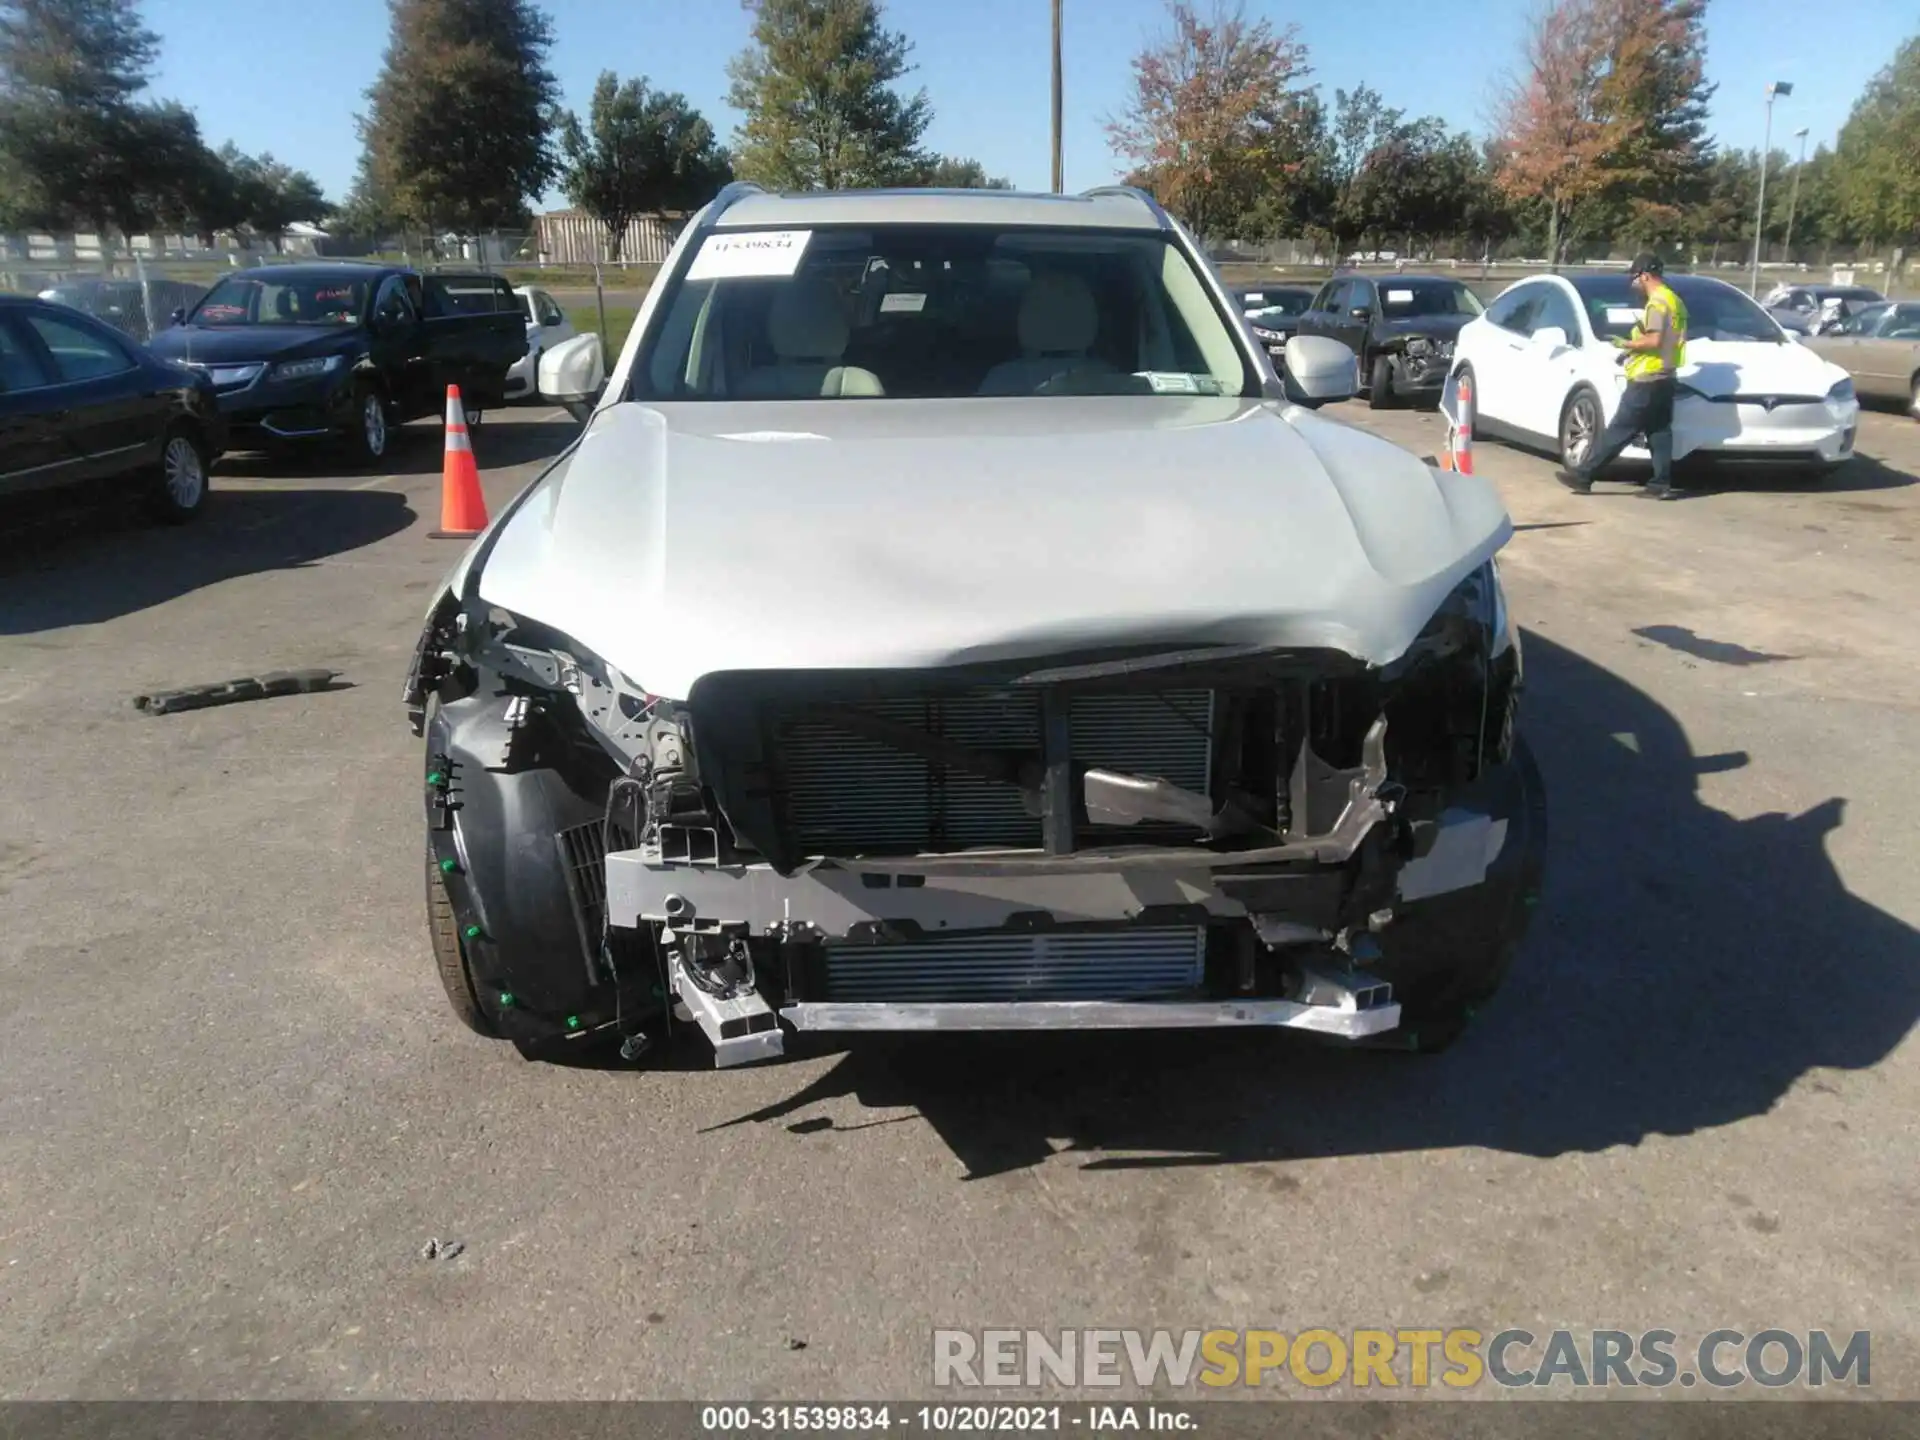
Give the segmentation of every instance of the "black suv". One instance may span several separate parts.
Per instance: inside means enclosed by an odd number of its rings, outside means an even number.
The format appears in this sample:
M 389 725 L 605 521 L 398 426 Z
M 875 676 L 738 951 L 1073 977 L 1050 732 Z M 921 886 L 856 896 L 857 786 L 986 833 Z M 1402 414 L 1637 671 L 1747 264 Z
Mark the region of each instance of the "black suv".
M 229 274 L 150 344 L 154 354 L 210 377 L 238 449 L 278 448 L 315 440 L 343 439 L 360 462 L 375 463 L 387 452 L 392 427 L 439 410 L 448 384 L 459 385 L 469 416 L 504 403 L 506 371 L 528 350 L 523 310 L 508 281 L 496 275 L 460 272 L 429 272 L 365 263 L 332 262 L 273 265 Z
M 1482 303 L 1466 283 L 1447 277 L 1399 274 L 1387 276 L 1338 275 L 1324 284 L 1297 324 L 1297 333 L 1339 339 L 1359 356 L 1360 375 L 1372 408 L 1386 408 L 1399 398 L 1436 404 L 1444 387 L 1459 330 L 1485 310 Z

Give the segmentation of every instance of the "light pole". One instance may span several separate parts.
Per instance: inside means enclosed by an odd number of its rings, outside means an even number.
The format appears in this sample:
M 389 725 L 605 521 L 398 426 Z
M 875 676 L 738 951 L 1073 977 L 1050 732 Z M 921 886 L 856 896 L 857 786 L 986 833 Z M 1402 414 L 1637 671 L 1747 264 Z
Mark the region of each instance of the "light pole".
M 1052 105 L 1051 128 L 1052 162 L 1052 191 L 1057 194 L 1064 191 L 1062 138 L 1063 118 L 1062 17 L 1062 0 L 1052 0 Z
M 1785 243 L 1784 248 L 1786 261 L 1791 265 L 1791 244 L 1794 222 L 1797 209 L 1797 195 L 1800 184 L 1801 172 L 1804 166 L 1806 141 L 1809 133 L 1808 128 L 1802 127 L 1793 134 L 1800 142 L 1790 198 L 1789 214 L 1787 219 Z
M 1766 183 L 1770 160 L 1771 113 L 1775 96 L 1790 96 L 1793 88 L 1791 82 L 1769 82 L 1766 91 L 1766 107 L 1765 138 L 1763 142 L 1756 216 L 1755 234 L 1750 272 L 1750 293 L 1757 297 L 1761 251 L 1764 228 L 1764 208 Z

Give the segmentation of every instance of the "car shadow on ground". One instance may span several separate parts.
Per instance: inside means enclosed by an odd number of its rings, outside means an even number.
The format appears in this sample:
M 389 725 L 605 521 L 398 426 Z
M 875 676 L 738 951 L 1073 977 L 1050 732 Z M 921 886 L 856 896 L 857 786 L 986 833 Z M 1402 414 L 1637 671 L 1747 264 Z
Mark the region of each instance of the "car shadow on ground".
M 1894 467 L 1868 455 L 1856 454 L 1849 462 L 1823 473 L 1753 467 L 1743 469 L 1736 466 L 1707 467 L 1697 478 L 1690 477 L 1682 483 L 1697 484 L 1704 490 L 1726 490 L 1739 489 L 1793 493 L 1835 493 L 1866 492 L 1907 487 L 1916 483 L 1916 475 Z
M 1433 1056 L 1336 1050 L 1261 1032 L 893 1038 L 846 1049 L 831 1069 L 784 1101 L 730 1123 L 780 1125 L 811 1143 L 830 1143 L 838 1123 L 813 1107 L 849 1098 L 872 1111 L 911 1109 L 935 1129 L 976 1178 L 1034 1165 L 1065 1151 L 1090 1170 L 1244 1163 L 1477 1146 L 1544 1158 L 1690 1133 L 1760 1116 L 1814 1071 L 1860 1071 L 1886 1058 L 1920 1016 L 1920 932 L 1847 891 L 1824 847 L 1845 819 L 1846 800 L 1836 796 L 1802 813 L 1733 818 L 1700 801 L 1698 777 L 1747 765 L 1746 755 L 1696 756 L 1672 714 L 1616 676 L 1538 635 L 1529 635 L 1526 728 L 1547 777 L 1552 836 L 1545 894 L 1526 948 L 1506 986 L 1452 1050 Z M 1834 1094 L 1847 1082 L 1812 1074 L 1810 1089 Z M 1836 1099 L 1831 1124 L 1849 1127 Z
M 491 411 L 481 425 L 470 432 L 477 465 L 483 471 L 513 467 L 554 457 L 578 436 L 582 426 L 571 420 L 509 420 Z M 273 452 L 238 451 L 224 455 L 215 466 L 216 487 L 220 476 L 281 480 L 337 475 L 347 462 L 337 448 L 317 447 L 310 449 Z M 415 422 L 392 432 L 387 453 L 378 461 L 356 465 L 356 473 L 365 477 L 438 475 L 442 470 L 445 456 L 443 427 L 437 422 Z
M 298 567 L 366 546 L 407 528 L 417 518 L 404 496 L 392 492 L 318 489 L 222 490 L 216 480 L 202 515 L 179 527 L 150 523 L 135 500 L 114 491 L 74 491 L 7 503 L 0 540 L 0 635 L 20 635 L 115 619 L 243 574 Z

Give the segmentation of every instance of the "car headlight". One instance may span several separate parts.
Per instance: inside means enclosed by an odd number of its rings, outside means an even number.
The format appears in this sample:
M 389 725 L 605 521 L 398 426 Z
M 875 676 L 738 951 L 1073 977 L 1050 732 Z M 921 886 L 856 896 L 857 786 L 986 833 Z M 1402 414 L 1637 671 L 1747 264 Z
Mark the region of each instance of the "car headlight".
M 1405 347 L 1406 353 L 1410 355 L 1426 355 L 1431 348 L 1431 343 L 1428 339 L 1421 337 L 1415 337 L 1408 340 Z
M 274 365 L 270 378 L 274 383 L 289 382 L 310 379 L 332 372 L 342 364 L 344 358 L 338 354 L 284 362 Z
M 1269 342 L 1283 340 L 1284 336 L 1279 332 L 1255 326 L 1253 332 L 1257 339 Z
M 1836 382 L 1829 391 L 1826 398 L 1828 402 L 1842 404 L 1854 401 L 1856 396 L 1853 380 L 1849 377 Z

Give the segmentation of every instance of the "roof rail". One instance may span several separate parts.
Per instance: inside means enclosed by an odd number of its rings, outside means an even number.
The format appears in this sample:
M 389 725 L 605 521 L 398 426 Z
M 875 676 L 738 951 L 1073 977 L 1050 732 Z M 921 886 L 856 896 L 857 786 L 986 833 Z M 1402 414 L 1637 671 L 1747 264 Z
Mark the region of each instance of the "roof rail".
M 1083 199 L 1099 196 L 1120 196 L 1134 199 L 1143 204 L 1157 220 L 1162 229 L 1172 231 L 1173 224 L 1169 215 L 1153 195 L 1141 187 L 1122 184 L 1114 184 L 1094 187 L 1081 192 Z
M 733 181 L 721 188 L 707 207 L 708 212 L 700 227 L 704 230 L 712 228 L 728 208 L 740 199 L 748 195 L 768 193 L 763 186 L 751 181 Z

